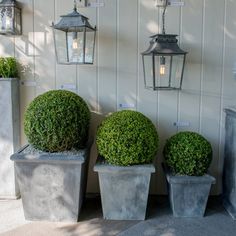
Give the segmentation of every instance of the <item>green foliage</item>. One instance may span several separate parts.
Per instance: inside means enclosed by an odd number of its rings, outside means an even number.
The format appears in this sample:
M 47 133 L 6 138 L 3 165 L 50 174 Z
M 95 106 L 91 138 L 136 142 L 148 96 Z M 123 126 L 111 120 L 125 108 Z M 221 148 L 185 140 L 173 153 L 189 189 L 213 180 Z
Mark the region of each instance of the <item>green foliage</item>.
M 17 62 L 15 58 L 11 57 L 5 57 L 7 58 L 0 57 L 0 77 L 3 78 L 17 78 L 18 76 Z
M 171 169 L 171 170 L 177 174 L 183 175 L 196 176 L 200 176 L 204 175 L 207 171 L 209 167 L 212 160 L 212 149 L 211 145 L 204 137 L 199 134 L 194 132 L 190 132 L 186 131 L 187 132 L 181 132 L 173 136 L 169 140 L 168 139 L 164 148 L 164 156 L 167 164 Z
M 24 123 L 24 130 L 30 144 L 31 144 L 36 148 L 43 151 L 54 152 L 64 151 L 67 150 L 83 148 L 87 141 L 90 119 L 90 112 L 88 106 L 82 98 L 76 94 L 65 90 L 54 90 L 45 93 L 35 98 L 29 106 L 25 114 Z
M 106 161 L 111 164 L 125 166 L 139 164 L 144 164 L 152 162 L 157 152 L 158 146 L 158 135 L 155 127 L 151 121 L 141 113 L 127 110 L 113 113 L 113 114 L 105 119 L 99 127 L 97 133 L 97 144 L 99 155 L 105 158 Z

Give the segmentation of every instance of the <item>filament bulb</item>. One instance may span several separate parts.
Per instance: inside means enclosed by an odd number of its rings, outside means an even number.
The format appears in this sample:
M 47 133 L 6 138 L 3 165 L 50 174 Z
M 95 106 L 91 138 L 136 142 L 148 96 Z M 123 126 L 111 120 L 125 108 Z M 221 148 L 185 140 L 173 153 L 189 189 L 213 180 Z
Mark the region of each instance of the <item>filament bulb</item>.
M 161 65 L 160 68 L 160 75 L 165 75 L 165 65 Z
M 73 46 L 72 44 L 73 49 L 78 49 L 78 44 L 77 39 L 73 39 Z
M 165 61 L 165 57 L 161 56 L 163 57 L 160 57 L 160 75 L 163 75 L 161 76 L 165 75 L 166 70 L 165 65 L 166 64 Z
M 74 49 L 78 49 L 78 36 L 77 32 L 73 32 L 73 39 L 72 48 Z

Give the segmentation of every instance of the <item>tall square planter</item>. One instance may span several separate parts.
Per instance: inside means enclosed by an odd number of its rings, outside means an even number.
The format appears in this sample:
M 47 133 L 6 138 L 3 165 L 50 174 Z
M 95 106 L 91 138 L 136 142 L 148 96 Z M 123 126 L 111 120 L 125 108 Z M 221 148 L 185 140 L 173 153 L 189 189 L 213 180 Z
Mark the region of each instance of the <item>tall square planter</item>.
M 215 182 L 215 178 L 209 175 L 199 176 L 189 176 L 173 175 L 167 167 L 163 166 L 166 176 L 169 198 L 171 207 L 174 217 L 202 217 L 204 216 L 209 194 L 211 187 Z
M 102 203 L 103 215 L 104 219 L 115 220 L 145 220 L 146 216 L 146 212 L 149 190 L 151 174 L 155 172 L 155 167 L 152 165 L 140 165 L 124 167 L 105 164 L 99 161 L 94 167 L 94 171 L 98 172 L 100 188 Z
M 14 163 L 10 162 L 10 157 L 13 153 L 19 149 L 20 145 L 20 124 L 19 119 L 20 115 L 19 104 L 19 80 L 16 78 L 1 78 L 0 81 L 0 199 L 14 199 L 19 198 L 20 194 L 18 186 L 15 180 Z
M 77 222 L 86 189 L 87 175 L 89 156 L 90 150 L 90 146 L 82 150 L 73 152 L 51 153 L 36 151 L 27 145 L 11 157 L 11 160 L 15 162 L 16 170 L 16 175 L 20 188 L 24 211 L 25 218 L 28 220 L 59 221 Z
M 234 220 L 236 220 L 236 109 L 234 108 L 228 108 L 224 110 L 226 114 L 225 135 L 225 140 L 224 161 L 223 186 L 223 204 L 228 213 L 229 213 Z

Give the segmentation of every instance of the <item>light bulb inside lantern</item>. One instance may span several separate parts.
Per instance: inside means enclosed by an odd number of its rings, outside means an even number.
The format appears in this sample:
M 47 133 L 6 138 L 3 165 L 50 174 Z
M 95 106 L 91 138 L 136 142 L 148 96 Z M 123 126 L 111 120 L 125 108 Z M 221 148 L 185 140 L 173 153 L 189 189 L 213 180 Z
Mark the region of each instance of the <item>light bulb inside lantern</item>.
M 165 75 L 166 70 L 165 65 L 165 57 L 162 56 L 160 59 L 160 74 L 161 76 Z
M 72 48 L 74 49 L 78 49 L 78 36 L 77 32 L 73 32 L 73 39 Z
M 72 45 L 73 49 L 78 49 L 78 44 L 77 40 L 73 40 L 73 47 Z
M 160 75 L 165 75 L 165 65 L 161 65 L 160 68 Z

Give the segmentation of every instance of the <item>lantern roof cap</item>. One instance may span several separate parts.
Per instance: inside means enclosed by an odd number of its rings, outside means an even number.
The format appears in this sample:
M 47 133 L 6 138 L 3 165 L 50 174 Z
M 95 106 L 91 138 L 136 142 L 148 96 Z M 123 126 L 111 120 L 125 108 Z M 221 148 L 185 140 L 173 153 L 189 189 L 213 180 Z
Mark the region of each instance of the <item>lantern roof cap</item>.
M 179 35 L 171 34 L 157 34 L 150 37 L 151 39 L 149 48 L 144 52 L 141 54 L 144 55 L 152 54 L 159 55 L 157 54 L 164 55 L 184 55 L 188 53 L 180 48 L 177 43 L 178 43 L 177 36 Z
M 53 22 L 52 27 L 55 29 L 61 30 L 66 32 L 70 32 L 81 31 L 81 28 L 86 28 L 91 31 L 95 31 L 96 29 L 96 27 L 92 27 L 89 22 L 88 20 L 89 20 L 88 18 L 78 12 L 76 8 L 74 8 L 73 12 L 70 13 L 65 15 L 61 15 L 61 18 L 58 23 L 54 24 Z
M 16 0 L 0 0 L 0 7 L 5 6 L 16 6 L 17 5 Z
M 81 17 L 87 19 L 88 19 L 88 18 L 78 12 L 77 9 L 74 9 L 73 12 L 69 13 L 65 15 L 61 15 L 61 17 Z

